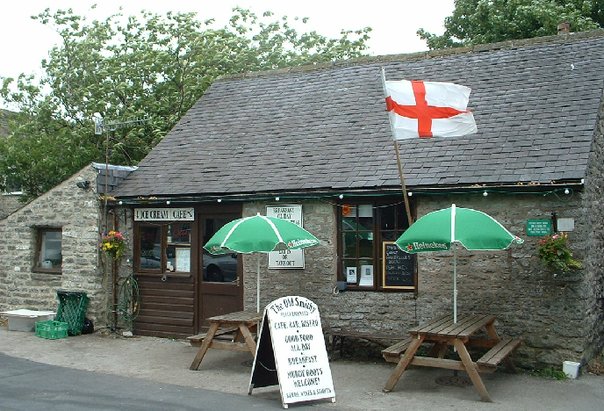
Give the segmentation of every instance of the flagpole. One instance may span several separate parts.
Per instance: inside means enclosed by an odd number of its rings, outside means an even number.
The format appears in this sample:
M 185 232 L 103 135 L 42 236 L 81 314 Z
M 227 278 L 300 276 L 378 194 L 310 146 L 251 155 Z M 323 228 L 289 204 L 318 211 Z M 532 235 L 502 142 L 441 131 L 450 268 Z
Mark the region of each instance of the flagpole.
M 394 137 L 394 129 L 389 115 L 389 122 L 393 139 L 397 162 L 399 176 L 401 184 L 402 193 L 405 207 L 406 213 L 408 220 L 409 226 L 414 222 L 412 217 L 404 176 L 402 164 L 400 157 L 400 154 L 398 142 Z M 385 71 L 384 67 L 382 67 L 382 79 L 384 94 L 387 98 L 386 83 L 385 85 L 386 80 Z

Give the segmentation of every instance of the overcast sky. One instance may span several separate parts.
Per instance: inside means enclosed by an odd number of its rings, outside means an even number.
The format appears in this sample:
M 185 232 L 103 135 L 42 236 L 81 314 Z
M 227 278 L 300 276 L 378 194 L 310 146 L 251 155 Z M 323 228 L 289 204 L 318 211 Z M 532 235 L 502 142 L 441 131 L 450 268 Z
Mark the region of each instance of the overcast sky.
M 305 31 L 314 30 L 328 37 L 338 37 L 341 30 L 354 30 L 369 26 L 373 29 L 369 46 L 371 55 L 395 54 L 427 50 L 425 43 L 416 36 L 418 27 L 442 35 L 444 18 L 452 14 L 455 0 L 372 0 L 358 3 L 347 0 L 199 0 L 192 1 L 126 0 L 119 1 L 109 0 L 10 0 L 1 3 L 0 12 L 0 77 L 15 77 L 22 73 L 39 73 L 41 60 L 46 57 L 50 48 L 58 42 L 59 36 L 50 29 L 29 17 L 49 8 L 53 10 L 71 8 L 78 14 L 93 19 L 103 20 L 108 16 L 119 11 L 120 4 L 125 15 L 136 14 L 143 9 L 158 13 L 164 13 L 168 11 L 197 12 L 200 19 L 214 18 L 220 26 L 224 26 L 232 14 L 233 7 L 238 6 L 249 9 L 259 14 L 267 10 L 281 16 L 310 18 Z M 96 10 L 91 11 L 90 6 L 98 3 Z

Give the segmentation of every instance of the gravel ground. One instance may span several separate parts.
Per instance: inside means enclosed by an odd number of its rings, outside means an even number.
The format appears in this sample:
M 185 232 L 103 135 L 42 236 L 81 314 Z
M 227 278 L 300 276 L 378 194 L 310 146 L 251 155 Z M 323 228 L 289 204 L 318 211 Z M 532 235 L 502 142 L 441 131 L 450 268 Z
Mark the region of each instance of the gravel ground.
M 599 409 L 604 402 L 604 377 L 587 373 L 574 380 L 555 381 L 523 374 L 509 374 L 502 372 L 484 375 L 483 380 L 494 402 L 490 404 L 481 402 L 473 386 L 459 383 L 451 378 L 452 370 L 417 368 L 408 370 L 391 393 L 386 394 L 381 391 L 395 365 L 379 360 L 366 362 L 338 359 L 330 362 L 336 394 L 336 404 L 322 403 L 321 407 L 346 410 L 375 410 L 401 408 L 416 410 L 484 410 L 588 410 Z M 0 351 L 8 355 L 54 365 L 192 387 L 197 387 L 247 396 L 251 371 L 251 356 L 247 353 L 213 350 L 209 350 L 198 371 L 188 370 L 197 350 L 186 341 L 147 337 L 124 337 L 102 332 L 53 340 L 41 339 L 31 332 L 8 331 L 0 325 Z M 278 386 L 255 389 L 252 395 L 281 401 Z

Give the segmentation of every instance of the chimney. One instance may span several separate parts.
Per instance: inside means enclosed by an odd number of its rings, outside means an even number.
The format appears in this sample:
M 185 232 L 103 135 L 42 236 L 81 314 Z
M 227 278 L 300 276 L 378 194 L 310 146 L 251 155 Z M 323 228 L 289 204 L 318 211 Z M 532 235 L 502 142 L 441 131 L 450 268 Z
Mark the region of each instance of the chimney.
M 562 21 L 564 22 L 560 22 L 557 27 L 557 33 L 558 35 L 571 33 L 570 32 L 570 23 L 566 21 Z

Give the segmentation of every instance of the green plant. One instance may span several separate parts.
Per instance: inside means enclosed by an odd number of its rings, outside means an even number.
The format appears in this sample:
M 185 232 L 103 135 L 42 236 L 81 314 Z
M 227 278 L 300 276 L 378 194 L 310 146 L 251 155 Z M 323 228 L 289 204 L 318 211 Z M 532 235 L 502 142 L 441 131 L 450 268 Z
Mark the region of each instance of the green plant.
M 559 233 L 545 237 L 539 241 L 538 248 L 538 256 L 543 263 L 552 270 L 564 272 L 581 269 L 583 266 L 581 262 L 574 258 L 571 250 L 568 244 L 568 237 L 566 233 Z
M 530 372 L 531 375 L 539 377 L 544 378 L 559 380 L 564 380 L 568 378 L 566 374 L 562 370 L 551 368 L 546 368 L 542 369 L 537 369 Z

